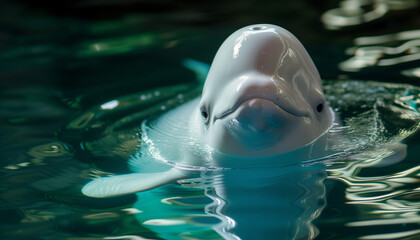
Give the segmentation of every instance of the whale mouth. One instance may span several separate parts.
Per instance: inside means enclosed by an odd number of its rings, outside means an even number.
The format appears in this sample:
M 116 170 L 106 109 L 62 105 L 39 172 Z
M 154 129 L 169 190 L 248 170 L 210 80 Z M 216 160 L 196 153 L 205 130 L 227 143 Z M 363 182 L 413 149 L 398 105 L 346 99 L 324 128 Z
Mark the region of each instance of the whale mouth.
M 263 100 L 271 102 L 280 109 L 285 112 L 297 117 L 309 117 L 308 113 L 298 111 L 287 108 L 281 104 L 279 103 L 279 99 L 274 99 L 267 97 L 255 96 L 257 97 L 251 97 L 243 99 L 235 103 L 235 105 L 227 110 L 223 111 L 220 113 L 215 115 L 215 119 L 222 119 L 233 113 L 243 104 L 251 100 Z

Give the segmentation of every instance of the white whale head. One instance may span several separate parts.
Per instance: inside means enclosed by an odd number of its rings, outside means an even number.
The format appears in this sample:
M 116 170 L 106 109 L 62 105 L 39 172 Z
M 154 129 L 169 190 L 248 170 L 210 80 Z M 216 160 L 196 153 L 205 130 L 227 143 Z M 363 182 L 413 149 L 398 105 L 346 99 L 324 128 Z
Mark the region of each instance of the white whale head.
M 223 154 L 242 157 L 254 157 L 272 155 L 287 152 L 309 144 L 328 130 L 332 124 L 333 115 L 324 98 L 320 77 L 316 68 L 310 57 L 300 42 L 288 31 L 278 26 L 265 24 L 258 24 L 245 27 L 233 33 L 220 47 L 214 59 L 205 83 L 201 100 L 195 117 L 199 118 L 201 135 L 210 146 Z

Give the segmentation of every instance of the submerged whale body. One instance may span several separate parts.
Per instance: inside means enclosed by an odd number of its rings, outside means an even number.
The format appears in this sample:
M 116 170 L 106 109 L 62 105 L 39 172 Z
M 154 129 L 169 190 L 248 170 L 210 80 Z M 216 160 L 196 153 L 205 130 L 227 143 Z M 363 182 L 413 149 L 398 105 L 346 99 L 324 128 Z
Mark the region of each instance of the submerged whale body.
M 178 107 L 156 119 L 143 122 L 142 129 L 142 139 L 146 146 L 141 148 L 138 155 L 130 160 L 130 167 L 136 173 L 96 179 L 86 185 L 82 190 L 85 195 L 93 197 L 106 197 L 147 190 L 186 176 L 189 170 L 200 170 L 249 166 L 256 162 L 261 165 L 272 164 L 275 155 L 274 164 L 283 161 L 276 156 L 283 155 L 284 161 L 292 159 L 302 160 L 313 157 L 318 148 L 322 149 L 322 143 L 316 144 L 317 140 L 332 126 L 334 115 L 324 97 L 320 77 L 314 64 L 301 43 L 288 31 L 275 25 L 261 24 L 245 27 L 233 33 L 220 47 L 212 63 L 203 88 L 202 96 Z M 153 166 L 143 166 L 143 160 L 148 158 L 164 164 Z

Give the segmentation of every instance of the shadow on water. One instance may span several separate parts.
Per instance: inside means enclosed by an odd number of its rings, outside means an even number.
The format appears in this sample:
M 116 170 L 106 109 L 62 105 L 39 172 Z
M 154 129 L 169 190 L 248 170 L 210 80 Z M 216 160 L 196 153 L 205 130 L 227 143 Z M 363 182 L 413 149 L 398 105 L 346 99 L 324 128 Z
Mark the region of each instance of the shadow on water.
M 408 138 L 418 121 L 419 91 L 405 91 L 410 85 L 398 85 L 398 92 L 392 92 L 385 83 L 375 83 L 374 91 L 369 92 L 363 82 L 347 80 L 358 79 L 419 85 L 419 1 L 325 1 L 321 3 L 310 1 L 232 1 L 228 3 L 177 1 L 78 1 L 58 3 L 19 0 L 0 2 L 0 239 L 191 239 L 250 238 L 259 232 L 267 233 L 254 239 L 274 235 L 284 239 L 356 239 L 414 239 L 420 237 L 418 154 L 420 146 L 419 132 Z M 128 160 L 142 145 L 139 132 L 141 120 L 158 115 L 198 95 L 194 74 L 182 67 L 182 60 L 190 58 L 209 63 L 220 44 L 230 33 L 242 26 L 260 22 L 278 24 L 290 30 L 304 43 L 323 77 L 326 81 L 325 90 L 330 93 L 328 101 L 342 114 L 343 125 L 336 128 L 344 137 L 342 142 L 360 150 L 368 150 L 361 154 L 337 158 L 317 164 L 297 165 L 285 171 L 267 170 L 263 176 L 249 170 L 239 171 L 209 172 L 146 192 L 108 199 L 92 199 L 81 195 L 80 188 L 92 178 L 130 172 Z M 406 154 L 388 147 L 363 149 L 364 145 L 375 146 L 376 141 L 384 143 L 395 135 L 393 141 L 407 143 Z M 391 156 L 401 154 L 406 159 L 399 161 Z M 342 101 L 358 102 L 345 108 Z M 348 91 L 361 92 L 358 96 L 348 95 Z M 375 136 L 378 130 L 386 130 Z

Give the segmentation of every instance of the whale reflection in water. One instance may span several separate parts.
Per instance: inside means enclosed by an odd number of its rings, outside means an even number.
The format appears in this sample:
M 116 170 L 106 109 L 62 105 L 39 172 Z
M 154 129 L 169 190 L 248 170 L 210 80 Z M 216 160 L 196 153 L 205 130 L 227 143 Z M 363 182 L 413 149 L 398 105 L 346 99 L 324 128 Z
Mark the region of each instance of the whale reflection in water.
M 326 203 L 326 189 L 323 183 L 327 176 L 325 168 L 322 164 L 316 164 L 305 166 L 297 164 L 286 166 L 269 168 L 229 169 L 231 170 L 201 172 L 200 176 L 179 181 L 183 187 L 172 185 L 167 185 L 149 191 L 137 193 L 138 199 L 134 207 L 142 212 L 136 214 L 137 220 L 164 239 L 306 239 L 314 239 L 318 234 L 318 230 L 312 223 L 320 214 Z M 179 193 L 174 197 L 174 192 Z
M 213 203 L 206 206 L 206 212 L 219 218 L 223 221 L 213 228 L 226 239 L 313 239 L 317 234 L 317 228 L 311 223 L 320 214 L 326 203 L 323 181 L 326 177 L 325 171 L 320 165 L 305 167 L 293 165 L 283 169 L 259 169 L 235 170 L 218 174 L 209 178 L 213 181 L 213 186 L 206 188 L 206 195 L 213 199 Z

